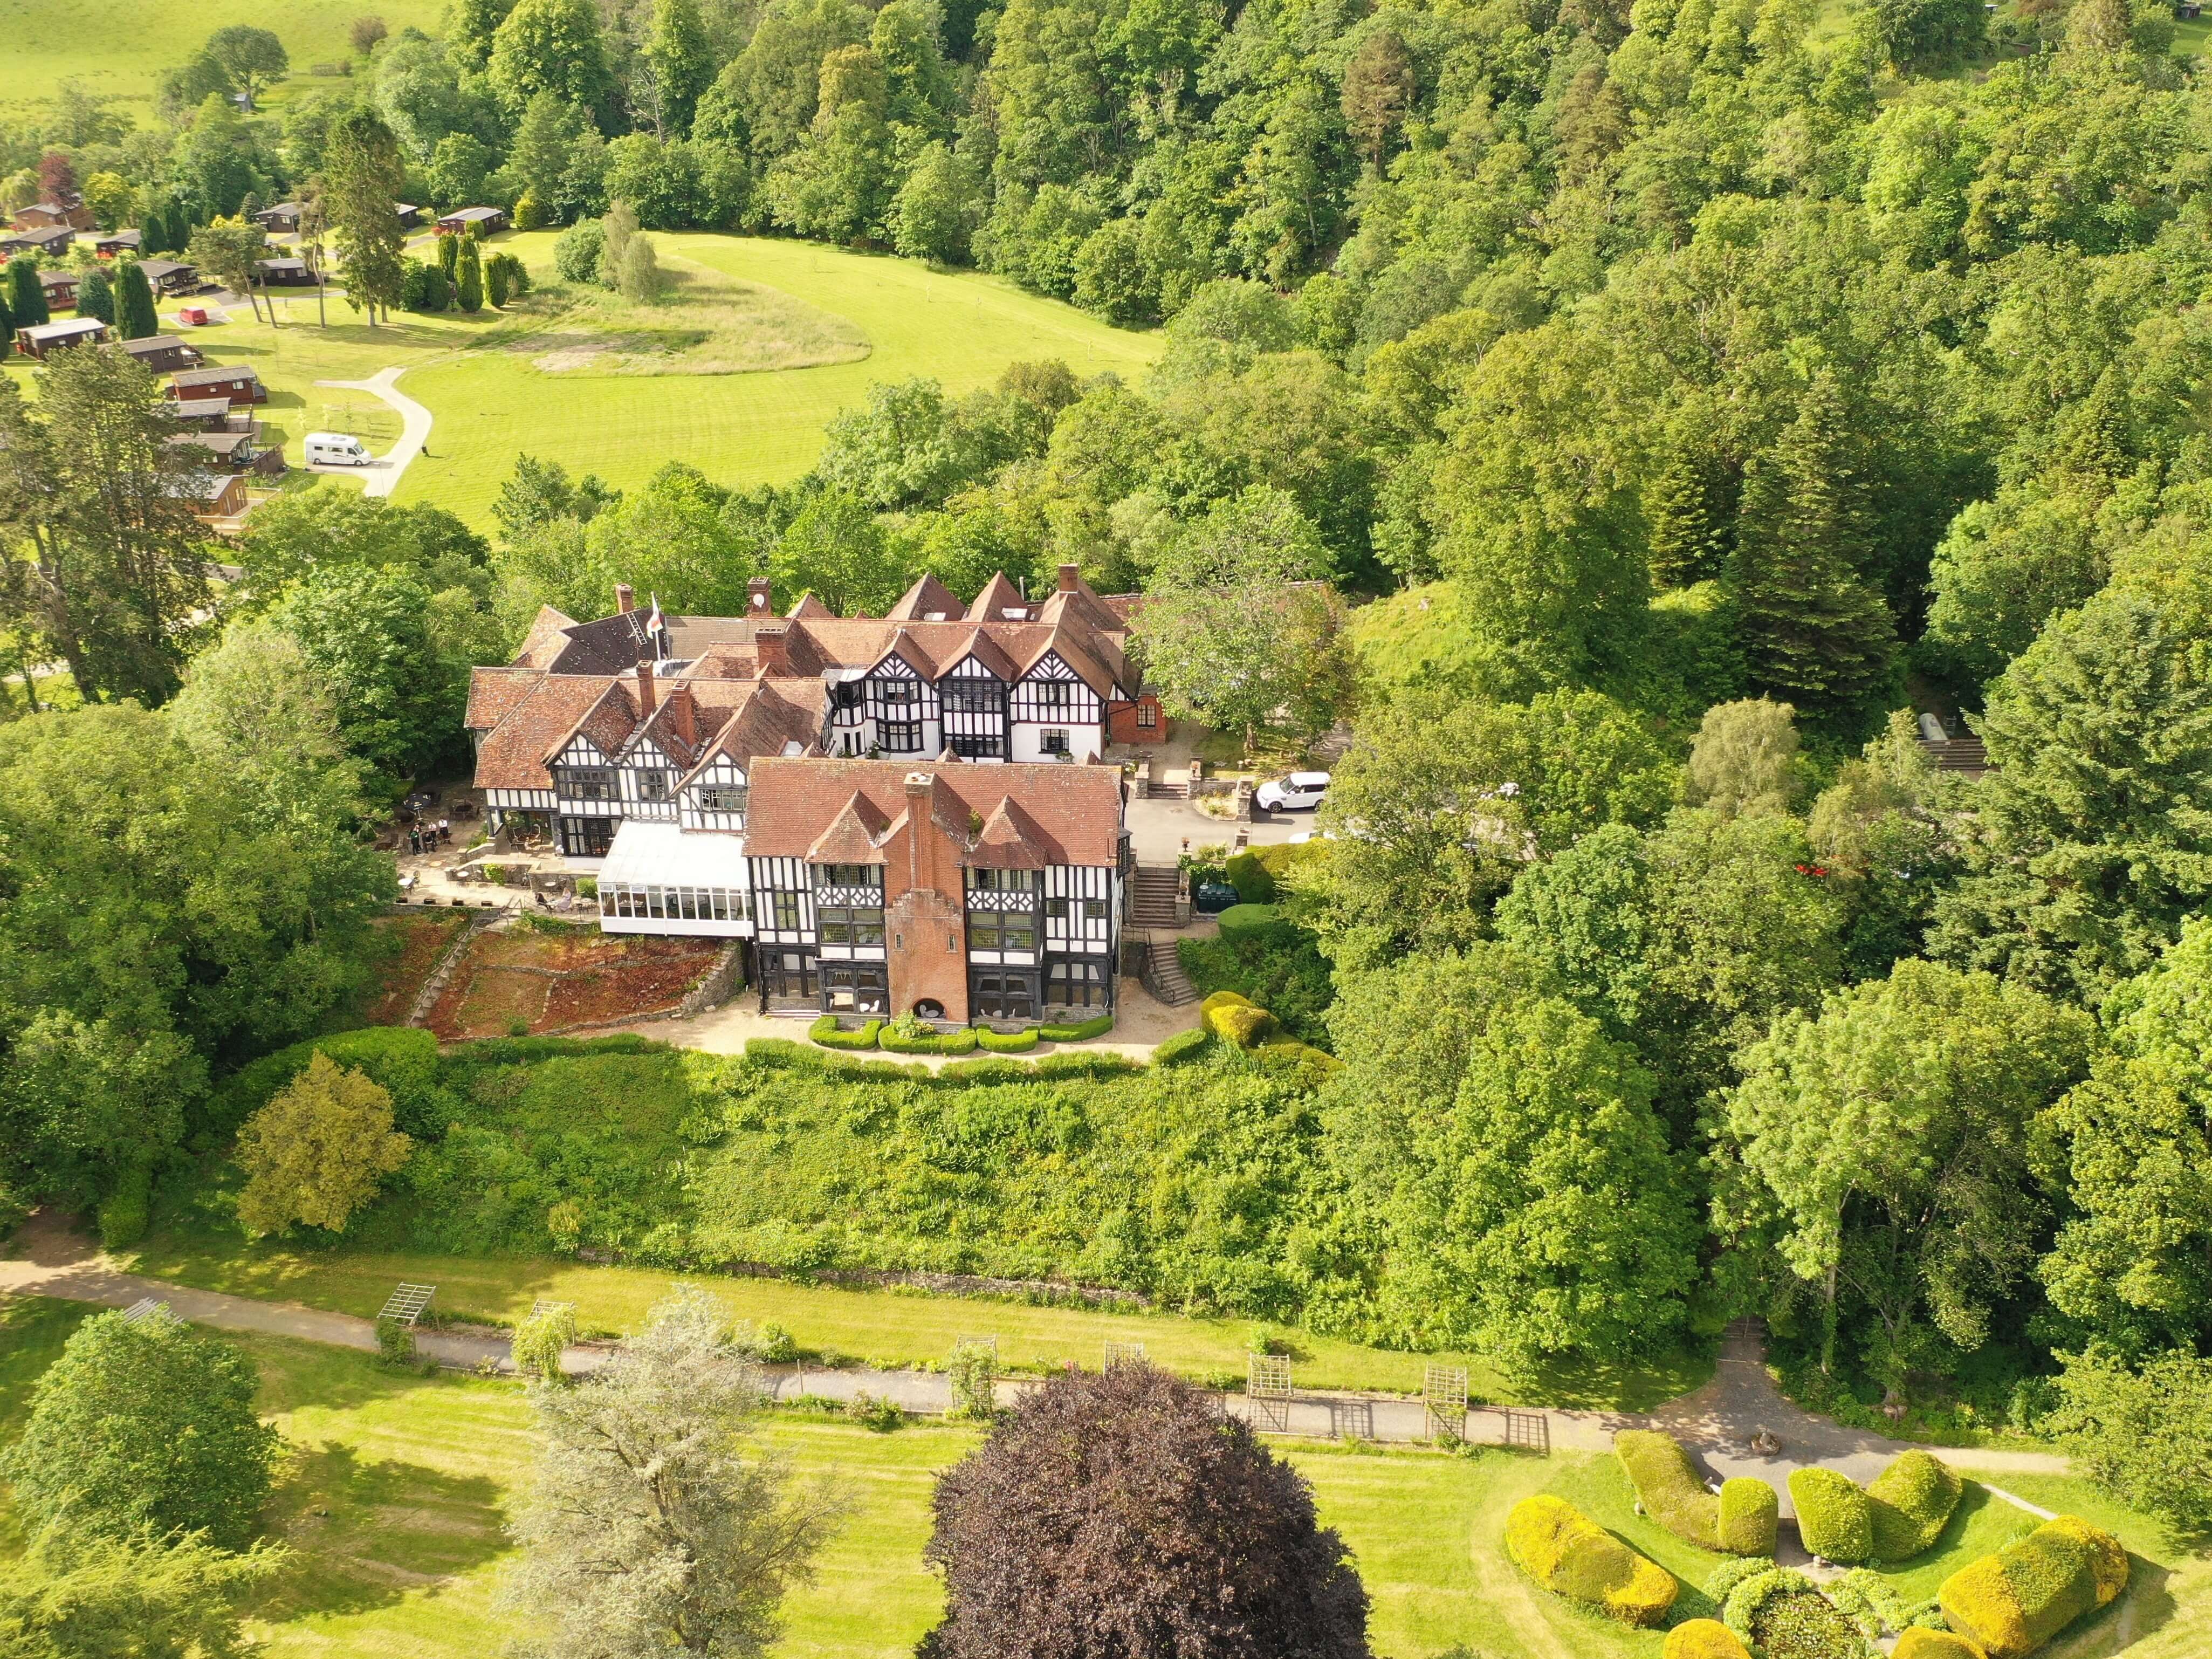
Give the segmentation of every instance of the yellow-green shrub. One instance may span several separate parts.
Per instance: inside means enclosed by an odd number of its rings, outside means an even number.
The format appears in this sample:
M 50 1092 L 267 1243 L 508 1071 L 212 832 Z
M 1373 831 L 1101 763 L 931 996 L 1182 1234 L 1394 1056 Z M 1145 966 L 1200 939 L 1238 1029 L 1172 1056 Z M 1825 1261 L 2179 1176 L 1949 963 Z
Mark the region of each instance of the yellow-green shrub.
M 1867 1561 L 1873 1554 L 1873 1526 L 1871 1505 L 1864 1491 L 1845 1476 L 1835 1471 L 1814 1467 L 1795 1469 L 1787 1480 L 1796 1512 L 1801 1539 L 1809 1553 L 1828 1560 L 1851 1564 Z
M 2082 1615 L 2109 1603 L 2126 1585 L 2129 1570 L 2125 1549 L 2112 1535 L 2074 1516 L 2059 1516 L 2005 1549 L 1972 1562 L 1943 1582 L 1937 1601 L 1953 1630 L 1973 1640 L 1990 1659 L 2022 1659 Z
M 1218 1008 L 1254 1006 L 1248 998 L 1239 992 L 1224 989 L 1210 994 L 1200 1002 L 1200 1013 L 1202 1018 L 1209 1017 Z
M 1662 1659 L 1751 1659 L 1747 1650 L 1737 1635 L 1721 1622 L 1708 1618 L 1686 1620 L 1668 1632 L 1662 1653 Z
M 1506 1536 L 1509 1553 L 1515 1562 L 1545 1588 L 1564 1595 L 1599 1604 L 1614 1618 L 1638 1626 L 1656 1625 L 1672 1606 L 1679 1589 L 1672 1576 L 1583 1516 L 1572 1505 L 1553 1496 L 1540 1495 L 1521 1500 L 1509 1515 Z
M 1890 1659 L 1988 1659 L 1982 1648 L 1968 1638 L 1951 1632 L 1913 1626 L 1903 1631 Z
M 1739 1476 L 1725 1480 L 1717 1500 L 1719 1549 L 1728 1553 L 1746 1557 L 1771 1557 L 1775 1549 L 1778 1524 L 1778 1495 L 1766 1480 Z
M 1274 1022 L 1271 1013 L 1246 1003 L 1218 1006 L 1206 1014 L 1207 1026 L 1224 1039 L 1244 1049 L 1251 1048 L 1273 1029 Z
M 1903 1562 L 1933 1547 L 1956 1506 L 1962 1490 L 1961 1478 L 1947 1463 L 1926 1452 L 1916 1449 L 1903 1453 L 1866 1487 L 1871 1514 L 1874 1559 L 1885 1563 Z
M 1709 1550 L 1720 1549 L 1718 1499 L 1708 1492 L 1687 1454 L 1672 1437 L 1653 1431 L 1622 1431 L 1615 1434 L 1613 1449 L 1648 1516 L 1671 1533 Z

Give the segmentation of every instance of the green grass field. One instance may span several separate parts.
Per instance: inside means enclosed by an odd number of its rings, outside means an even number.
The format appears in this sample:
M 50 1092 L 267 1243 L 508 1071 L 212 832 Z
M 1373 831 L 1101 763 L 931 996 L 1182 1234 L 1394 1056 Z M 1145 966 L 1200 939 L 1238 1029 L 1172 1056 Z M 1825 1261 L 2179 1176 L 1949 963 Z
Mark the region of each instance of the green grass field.
M 164 73 L 186 61 L 216 28 L 242 22 L 275 31 L 286 47 L 294 73 L 260 95 L 264 109 L 340 82 L 311 73 L 316 64 L 337 64 L 354 58 L 347 34 L 353 19 L 369 13 L 383 17 L 394 34 L 410 25 L 434 33 L 445 9 L 441 0 L 297 0 L 271 11 L 179 6 L 153 0 L 106 0 L 94 12 L 40 0 L 0 0 L 0 38 L 8 41 L 6 78 L 0 84 L 0 112 L 20 117 L 52 95 L 58 82 L 74 78 L 94 94 L 119 97 L 141 126 L 153 124 L 153 100 Z M 366 66 L 354 59 L 357 74 Z
M 714 1277 L 702 1280 L 737 1317 L 783 1323 L 804 1349 L 896 1367 L 939 1363 L 962 1334 L 995 1334 L 1004 1365 L 1042 1371 L 1068 1363 L 1099 1364 L 1106 1340 L 1139 1340 L 1153 1361 L 1196 1379 L 1215 1370 L 1244 1375 L 1251 1322 L 1159 1313 L 1113 1313 L 889 1290 L 849 1289 L 773 1279 Z M 619 1332 L 635 1328 L 677 1276 L 663 1272 L 540 1259 L 459 1257 L 337 1249 L 307 1251 L 267 1243 L 244 1245 L 234 1234 L 169 1227 L 158 1231 L 131 1262 L 134 1269 L 181 1284 L 373 1316 L 398 1281 L 435 1283 L 441 1311 L 513 1322 L 538 1298 L 573 1301 L 585 1328 Z M 1644 1410 L 1699 1385 L 1711 1371 L 1709 1360 L 1678 1354 L 1631 1370 L 1566 1364 L 1511 1377 L 1475 1356 L 1449 1356 L 1468 1365 L 1474 1395 L 1487 1401 Z M 1419 1393 L 1427 1356 L 1378 1349 L 1273 1326 L 1266 1328 L 1292 1356 L 1298 1386 Z
M 791 240 L 708 234 L 655 234 L 664 265 L 677 279 L 665 304 L 640 308 L 595 290 L 570 294 L 556 284 L 550 231 L 494 239 L 527 263 L 539 289 L 507 313 L 402 315 L 372 330 L 339 298 L 329 298 L 325 327 L 312 290 L 276 298 L 277 322 L 253 322 L 241 306 L 226 323 L 183 331 L 215 363 L 252 363 L 271 393 L 260 413 L 296 467 L 301 434 L 353 419 L 377 443 L 388 442 L 397 425 L 367 396 L 316 386 L 318 380 L 360 380 L 394 363 L 409 366 L 398 388 L 431 410 L 436 421 L 427 453 L 409 468 L 396 498 L 443 506 L 482 528 L 518 453 L 537 453 L 629 489 L 671 460 L 685 462 L 731 486 L 788 481 L 812 465 L 830 416 L 864 400 L 872 384 L 929 375 L 955 395 L 991 384 L 1014 362 L 1059 357 L 1081 376 L 1142 374 L 1161 347 L 1158 336 L 1117 330 L 1073 307 L 1026 293 L 998 278 Z M 4 372 L 28 378 L 33 368 L 12 358 Z
M 268 1527 L 297 1552 L 295 1565 L 251 1607 L 255 1632 L 273 1659 L 457 1659 L 497 1651 L 514 1632 L 514 1617 L 495 1607 L 508 1501 L 530 1459 L 527 1408 L 515 1384 L 454 1376 L 418 1378 L 380 1372 L 362 1356 L 275 1338 L 235 1338 L 262 1368 L 262 1407 L 289 1443 Z M 1445 1455 L 1282 1442 L 1279 1448 L 1313 1484 L 1323 1522 L 1339 1528 L 1354 1554 L 1373 1602 L 1370 1632 L 1381 1659 L 1427 1659 L 1456 1644 L 1519 1659 L 1658 1659 L 1661 1635 L 1623 1628 L 1534 1588 L 1504 1558 L 1502 1528 L 1511 1504 L 1537 1491 L 1555 1491 L 1694 1585 L 1717 1559 L 1635 1516 L 1626 1481 L 1609 1456 Z M 851 1495 L 847 1524 L 822 1558 L 818 1578 L 793 1598 L 779 1659 L 902 1659 L 937 1613 L 939 1589 L 921 1561 L 933 1476 L 975 1443 L 975 1430 L 927 1422 L 883 1437 L 836 1421 L 777 1417 L 763 1431 L 805 1474 L 826 1474 Z M 2133 1585 L 2116 1607 L 2044 1650 L 2055 1659 L 2199 1659 L 2212 1617 L 2212 1561 L 2177 1552 L 2078 1480 L 2005 1475 L 2004 1484 L 2035 1503 L 2082 1514 L 2118 1531 L 2135 1553 Z M 13 1435 L 34 1381 L 88 1309 L 28 1299 L 0 1304 L 0 1443 Z M 1913 1596 L 2029 1522 L 2021 1513 L 1974 1488 L 1935 1554 L 1892 1576 Z M 0 1498 L 0 1560 L 16 1547 L 7 1506 Z

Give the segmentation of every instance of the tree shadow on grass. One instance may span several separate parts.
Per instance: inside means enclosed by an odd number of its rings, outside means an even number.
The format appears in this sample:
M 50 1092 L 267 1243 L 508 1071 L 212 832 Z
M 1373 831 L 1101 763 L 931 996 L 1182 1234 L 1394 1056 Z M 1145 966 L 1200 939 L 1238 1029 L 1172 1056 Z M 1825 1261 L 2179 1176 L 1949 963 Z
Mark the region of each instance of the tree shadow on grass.
M 269 1531 L 295 1551 L 294 1563 L 253 1606 L 254 1615 L 276 1623 L 313 1613 L 356 1613 L 395 1603 L 410 1593 L 428 1592 L 500 1557 L 507 1549 L 497 1484 L 482 1476 L 459 1476 L 405 1462 L 363 1460 L 354 1448 L 335 1442 L 298 1449 L 265 1516 Z

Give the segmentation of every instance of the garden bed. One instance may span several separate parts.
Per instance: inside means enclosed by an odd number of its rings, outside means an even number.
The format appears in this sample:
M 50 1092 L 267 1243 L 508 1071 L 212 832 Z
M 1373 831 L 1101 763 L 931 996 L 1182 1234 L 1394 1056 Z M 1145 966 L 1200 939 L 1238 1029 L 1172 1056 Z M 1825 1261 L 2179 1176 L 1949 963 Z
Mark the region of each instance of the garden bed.
M 518 928 L 486 933 L 471 942 L 427 1022 L 441 1041 L 522 1035 L 536 1036 L 618 1022 L 673 1010 L 714 964 L 720 948 L 712 942 L 671 939 L 611 937 L 586 929 L 554 931 Z

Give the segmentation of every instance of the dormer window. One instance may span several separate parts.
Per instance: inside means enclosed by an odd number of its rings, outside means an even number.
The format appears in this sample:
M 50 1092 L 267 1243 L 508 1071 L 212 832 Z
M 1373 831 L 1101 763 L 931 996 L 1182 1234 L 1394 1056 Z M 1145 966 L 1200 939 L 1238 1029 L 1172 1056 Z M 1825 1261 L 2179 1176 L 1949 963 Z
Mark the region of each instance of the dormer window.
M 1006 606 L 1001 608 L 1001 616 L 1004 620 L 1019 622 L 1027 620 L 1029 614 L 1028 609 L 1024 606 Z
M 925 612 L 924 620 L 934 623 L 942 623 L 948 619 L 946 612 L 941 610 Z

